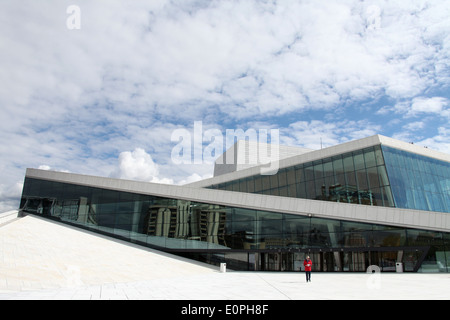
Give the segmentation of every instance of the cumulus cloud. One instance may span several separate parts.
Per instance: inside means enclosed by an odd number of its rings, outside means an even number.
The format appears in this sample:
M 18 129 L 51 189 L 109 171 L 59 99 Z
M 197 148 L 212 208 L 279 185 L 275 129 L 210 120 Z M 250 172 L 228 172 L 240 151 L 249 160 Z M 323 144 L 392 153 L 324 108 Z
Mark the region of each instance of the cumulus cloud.
M 207 176 L 213 169 L 194 167 L 174 167 L 170 165 L 170 133 L 174 128 L 188 126 L 200 120 L 221 130 L 238 128 L 251 122 L 261 122 L 280 129 L 285 142 L 315 147 L 331 145 L 375 133 L 427 141 L 437 149 L 446 150 L 449 114 L 450 54 L 450 8 L 447 0 L 391 1 L 327 0 L 326 4 L 317 1 L 201 0 L 75 1 L 81 12 L 80 30 L 67 29 L 67 8 L 74 1 L 3 0 L 0 4 L 0 70 L 0 117 L 2 121 L 0 140 L 9 142 L 0 145 L 0 172 L 6 189 L 13 189 L 16 182 L 22 179 L 26 167 L 47 166 L 73 172 L 107 176 L 112 172 L 119 177 L 156 181 L 163 180 L 176 182 Z
M 80 2 L 82 17 L 80 30 L 68 31 L 61 22 L 65 18 L 65 7 L 31 2 L 17 10 L 29 23 L 15 23 L 9 18 L 13 33 L 25 42 L 19 45 L 11 41 L 8 46 L 20 54 L 12 59 L 22 70 L 5 69 L 21 87 L 8 83 L 4 91 L 14 93 L 16 107 L 38 102 L 45 106 L 40 117 L 64 113 L 82 103 L 107 112 L 107 107 L 120 112 L 127 111 L 131 108 L 159 113 L 167 117 L 192 118 L 212 111 L 211 105 L 233 118 L 258 116 L 262 113 L 276 115 L 311 108 L 328 108 L 336 106 L 344 99 L 364 99 L 382 93 L 395 98 L 416 96 L 437 78 L 448 79 L 448 55 L 444 49 L 448 42 L 442 33 L 448 29 L 445 2 L 435 2 L 433 6 L 376 1 L 369 5 L 362 2 L 329 0 L 326 5 L 310 1 L 263 2 L 259 1 L 187 1 L 182 4 L 168 1 L 136 2 L 127 5 L 119 1 L 101 2 Z M 29 58 L 26 54 L 31 50 L 36 55 L 24 65 L 18 63 Z M 64 103 L 64 108 L 58 107 L 54 100 Z M 34 28 L 42 31 L 36 35 Z
M 423 139 L 419 141 L 418 140 L 418 144 L 449 154 L 450 154 L 450 128 L 443 127 L 439 127 L 438 130 L 438 134 L 435 135 L 431 137 Z
M 122 179 L 134 180 L 151 182 L 172 184 L 174 182 L 171 179 L 159 178 L 159 169 L 158 165 L 154 162 L 150 154 L 149 154 L 144 150 L 140 148 L 136 148 L 133 152 L 127 151 L 120 153 L 118 160 L 118 168 L 112 174 L 112 176 Z
M 352 140 L 370 136 L 376 134 L 380 131 L 380 126 L 371 124 L 366 121 L 342 121 L 328 122 L 315 120 L 310 122 L 306 121 L 301 121 L 290 124 L 289 127 L 282 129 L 282 136 L 281 140 L 284 144 L 291 145 L 295 145 L 316 150 L 321 148 L 335 145 Z
M 443 97 L 425 98 L 421 97 L 413 99 L 410 109 L 407 112 L 408 115 L 415 116 L 420 114 L 429 113 L 442 114 L 443 112 L 449 104 L 449 100 Z M 448 112 L 444 113 L 447 117 Z
M 445 117 L 449 116 L 448 108 L 449 104 L 449 99 L 442 97 L 426 97 L 420 96 L 409 100 L 399 102 L 393 106 L 384 106 L 377 111 L 377 114 L 383 115 L 391 112 L 403 115 L 405 117 L 414 117 L 423 116 L 427 114 L 437 114 Z

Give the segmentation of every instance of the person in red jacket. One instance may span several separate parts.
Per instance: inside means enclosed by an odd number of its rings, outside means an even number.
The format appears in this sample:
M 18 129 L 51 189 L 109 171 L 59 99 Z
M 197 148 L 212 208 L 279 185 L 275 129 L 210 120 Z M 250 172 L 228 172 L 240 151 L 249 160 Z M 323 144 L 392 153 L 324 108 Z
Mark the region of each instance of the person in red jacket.
M 303 263 L 305 268 L 306 278 L 307 283 L 308 281 L 311 282 L 311 276 L 312 262 L 309 256 L 307 256 Z

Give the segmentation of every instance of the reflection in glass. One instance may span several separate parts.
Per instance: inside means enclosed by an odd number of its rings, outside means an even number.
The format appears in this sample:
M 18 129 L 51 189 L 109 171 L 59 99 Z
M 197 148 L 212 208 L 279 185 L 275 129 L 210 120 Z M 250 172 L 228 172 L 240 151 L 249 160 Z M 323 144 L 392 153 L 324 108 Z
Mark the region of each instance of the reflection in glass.
M 450 212 L 450 163 L 399 150 L 383 146 L 383 153 L 385 156 L 385 161 L 393 196 L 396 206 L 402 208 L 444 212 Z
M 297 165 L 293 167 L 279 169 L 277 174 L 269 177 L 256 175 L 247 178 L 247 186 L 240 180 L 227 182 L 233 185 L 232 190 L 242 192 L 252 192 L 278 196 L 293 197 L 317 200 L 360 204 L 376 206 L 393 206 L 392 196 L 381 150 L 379 145 L 361 150 L 312 162 Z M 210 186 L 215 189 L 227 189 L 221 184 Z M 381 186 L 386 187 L 380 190 Z
M 345 270 L 364 271 L 365 261 L 369 258 L 380 263 L 384 262 L 387 270 L 395 250 L 395 258 L 405 262 L 405 270 L 414 271 L 438 270 L 438 272 L 448 272 L 450 236 L 446 233 L 407 229 L 378 225 L 319 218 L 274 212 L 262 211 L 175 199 L 108 190 L 26 178 L 21 201 L 21 207 L 24 211 L 48 217 L 95 231 L 99 231 L 127 240 L 154 247 L 167 249 L 176 252 L 189 252 L 215 264 L 219 256 L 233 262 L 237 267 L 245 269 L 243 262 L 248 258 L 248 268 L 279 268 L 276 270 L 293 270 L 299 266 L 295 259 L 295 254 L 312 250 L 316 250 L 318 271 L 341 271 Z M 374 201 L 381 201 L 385 204 L 392 204 L 392 198 L 382 187 L 374 191 Z M 342 201 L 350 201 L 353 196 L 348 190 L 340 189 L 343 193 L 336 192 L 335 196 Z M 378 253 L 377 248 L 383 248 L 384 252 Z M 426 266 L 420 267 L 422 261 L 426 261 Z M 238 250 L 237 255 L 232 254 L 233 250 Z M 211 249 L 215 254 L 209 254 Z

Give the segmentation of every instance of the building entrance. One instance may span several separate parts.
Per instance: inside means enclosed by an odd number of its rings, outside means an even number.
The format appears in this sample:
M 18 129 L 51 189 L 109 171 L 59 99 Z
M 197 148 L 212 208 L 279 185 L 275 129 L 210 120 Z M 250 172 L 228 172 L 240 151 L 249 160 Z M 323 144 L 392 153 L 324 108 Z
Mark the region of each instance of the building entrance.
M 313 262 L 313 270 L 316 272 L 366 272 L 370 266 L 377 266 L 382 272 L 396 272 L 396 263 L 402 263 L 403 271 L 408 272 L 416 272 L 424 260 L 430 248 L 423 247 L 411 248 L 404 250 L 392 250 L 392 248 L 379 248 L 375 251 L 370 251 L 366 248 L 358 250 L 321 250 L 308 252 L 276 251 L 251 253 L 252 261 L 250 269 L 257 271 L 288 271 L 295 272 L 304 270 L 303 262 L 308 254 Z

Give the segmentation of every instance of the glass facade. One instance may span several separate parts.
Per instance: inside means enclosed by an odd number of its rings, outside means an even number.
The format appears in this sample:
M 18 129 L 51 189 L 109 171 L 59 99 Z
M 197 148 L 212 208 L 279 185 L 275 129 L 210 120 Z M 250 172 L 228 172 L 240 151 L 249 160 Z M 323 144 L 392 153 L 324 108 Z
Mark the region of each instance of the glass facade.
M 386 166 L 396 207 L 402 208 L 443 212 L 450 212 L 450 163 L 403 151 L 384 146 L 382 148 L 384 156 L 386 162 Z
M 370 265 L 377 265 L 384 271 L 395 271 L 396 262 L 401 262 L 405 271 L 450 272 L 450 234 L 446 233 L 344 221 L 249 209 L 124 192 L 26 177 L 21 202 L 21 209 L 26 212 L 43 216 L 93 231 L 113 236 L 142 245 L 156 248 L 214 264 L 226 262 L 230 269 L 251 270 L 298 271 L 306 253 L 312 257 L 315 271 L 366 271 Z M 376 149 L 360 153 L 351 155 L 356 188 L 361 191 L 356 193 L 331 196 L 344 198 L 346 202 L 385 201 L 383 197 L 363 197 L 357 172 L 364 170 L 368 189 L 381 187 L 380 181 L 384 174 L 380 175 L 381 160 L 377 160 Z M 344 156 L 312 164 L 312 174 L 318 178 L 319 174 L 323 181 L 328 181 L 330 161 L 334 178 L 339 171 L 340 166 L 350 165 Z M 311 166 L 303 166 L 295 169 L 307 176 Z M 378 180 L 377 185 L 370 182 L 375 176 Z M 360 159 L 364 165 L 356 164 L 356 159 Z M 291 181 L 286 172 L 286 181 Z
M 258 175 L 214 185 L 207 187 L 212 189 L 256 193 L 271 195 L 328 201 L 341 202 L 378 206 L 395 207 L 409 209 L 444 212 L 450 212 L 450 163 L 384 146 L 375 146 L 365 149 L 280 169 L 276 175 L 268 176 Z
M 280 169 L 276 175 L 268 176 L 259 175 L 210 186 L 209 188 L 224 190 L 265 194 L 270 195 L 350 203 L 378 206 L 394 207 L 394 201 L 380 145 L 361 150 L 294 166 Z

